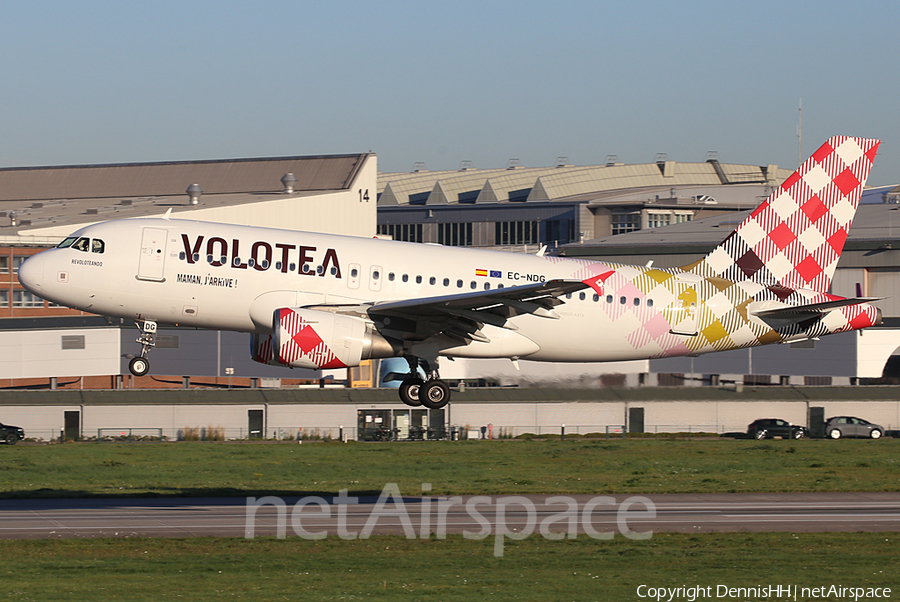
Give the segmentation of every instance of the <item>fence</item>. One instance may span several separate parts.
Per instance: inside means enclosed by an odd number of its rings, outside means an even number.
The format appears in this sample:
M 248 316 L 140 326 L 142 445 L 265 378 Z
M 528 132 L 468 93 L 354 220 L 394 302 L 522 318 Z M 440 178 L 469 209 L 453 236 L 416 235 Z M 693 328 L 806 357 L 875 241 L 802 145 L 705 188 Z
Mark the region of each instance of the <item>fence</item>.
M 375 441 L 479 440 L 483 439 L 506 440 L 521 438 L 622 438 L 687 437 L 721 436 L 729 433 L 744 432 L 746 427 L 718 424 L 646 424 L 642 433 L 629 433 L 625 425 L 490 425 L 482 435 L 481 426 L 461 425 L 446 425 L 442 428 L 411 428 L 402 431 L 396 428 L 316 427 L 268 427 L 264 433 L 246 428 L 229 428 L 218 426 L 172 428 L 98 428 L 96 439 L 90 435 L 81 436 L 80 440 L 109 442 L 172 441 L 249 441 L 260 440 L 290 442 Z M 65 441 L 63 429 L 50 429 L 42 431 L 26 431 L 26 441 Z M 890 425 L 883 425 L 888 435 L 893 436 L 895 432 Z

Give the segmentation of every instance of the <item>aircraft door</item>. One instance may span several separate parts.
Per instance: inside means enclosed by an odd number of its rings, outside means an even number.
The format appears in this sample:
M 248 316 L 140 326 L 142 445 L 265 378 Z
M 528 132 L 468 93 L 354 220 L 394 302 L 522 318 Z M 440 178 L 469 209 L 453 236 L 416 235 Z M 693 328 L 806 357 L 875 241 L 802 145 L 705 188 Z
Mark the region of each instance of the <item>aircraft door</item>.
M 161 282 L 165 280 L 164 275 L 167 230 L 156 228 L 145 228 L 143 229 L 137 278 L 141 280 L 156 281 Z
M 690 336 L 696 336 L 698 332 L 699 301 L 697 291 L 698 278 L 693 275 L 683 274 L 677 277 L 678 296 L 676 301 L 669 309 L 670 324 L 672 324 L 671 333 Z

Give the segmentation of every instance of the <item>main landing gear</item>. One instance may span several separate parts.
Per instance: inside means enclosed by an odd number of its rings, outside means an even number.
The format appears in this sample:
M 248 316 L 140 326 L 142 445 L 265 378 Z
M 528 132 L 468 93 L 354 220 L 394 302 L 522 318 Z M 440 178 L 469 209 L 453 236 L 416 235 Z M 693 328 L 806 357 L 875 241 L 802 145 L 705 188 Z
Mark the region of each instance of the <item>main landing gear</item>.
M 446 406 L 450 399 L 450 390 L 448 385 L 439 378 L 438 369 L 428 371 L 428 363 L 423 361 L 428 376 L 427 380 L 423 380 L 417 376 L 420 359 L 410 356 L 406 357 L 410 367 L 409 377 L 402 382 L 399 389 L 400 398 L 405 404 L 414 407 L 424 406 L 429 409 L 440 409 Z
M 157 322 L 150 320 L 144 320 L 142 326 L 135 322 L 141 334 L 136 341 L 141 344 L 141 351 L 140 356 L 133 357 L 129 363 L 129 369 L 132 374 L 136 376 L 144 376 L 149 372 L 150 364 L 147 356 L 149 352 L 155 345 L 155 337 L 157 330 Z

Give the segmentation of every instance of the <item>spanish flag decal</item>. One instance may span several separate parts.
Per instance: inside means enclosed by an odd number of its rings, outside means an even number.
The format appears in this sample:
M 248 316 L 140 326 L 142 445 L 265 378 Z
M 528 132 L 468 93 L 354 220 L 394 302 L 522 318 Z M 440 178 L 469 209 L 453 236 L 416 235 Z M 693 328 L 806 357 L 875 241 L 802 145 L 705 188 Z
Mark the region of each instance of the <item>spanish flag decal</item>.
M 488 271 L 485 269 L 476 269 L 475 271 L 475 275 L 477 276 L 486 277 L 488 276 Z

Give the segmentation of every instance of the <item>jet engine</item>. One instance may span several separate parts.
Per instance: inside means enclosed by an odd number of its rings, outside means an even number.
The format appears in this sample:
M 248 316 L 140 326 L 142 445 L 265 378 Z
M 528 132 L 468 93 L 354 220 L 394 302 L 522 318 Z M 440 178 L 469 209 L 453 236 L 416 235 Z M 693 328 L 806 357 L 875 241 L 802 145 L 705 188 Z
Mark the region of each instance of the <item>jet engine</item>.
M 379 334 L 370 322 L 360 318 L 322 311 L 299 308 L 280 308 L 274 312 L 274 335 L 254 335 L 252 341 L 252 359 L 261 363 L 311 369 L 330 369 L 356 366 L 365 359 L 392 357 L 400 354 L 402 348 L 399 343 L 390 341 Z

